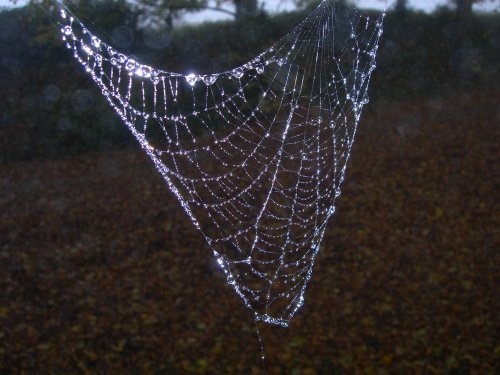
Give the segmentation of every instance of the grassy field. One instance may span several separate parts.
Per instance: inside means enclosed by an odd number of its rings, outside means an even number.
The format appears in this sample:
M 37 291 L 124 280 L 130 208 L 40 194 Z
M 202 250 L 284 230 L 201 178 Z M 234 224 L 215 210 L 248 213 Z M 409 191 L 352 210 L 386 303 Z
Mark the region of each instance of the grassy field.
M 306 303 L 288 329 L 271 326 L 261 327 L 268 374 L 312 375 L 317 374 L 494 374 L 499 372 L 498 311 L 500 272 L 498 231 L 500 220 L 498 168 L 500 164 L 498 92 L 468 92 L 438 97 L 419 102 L 372 102 L 363 116 L 334 220 L 330 224 L 306 296 Z M 137 148 L 36 162 L 17 163 L 0 168 L 0 374 L 261 374 L 260 349 L 252 318 L 214 263 L 209 248 L 194 229 L 144 153 Z

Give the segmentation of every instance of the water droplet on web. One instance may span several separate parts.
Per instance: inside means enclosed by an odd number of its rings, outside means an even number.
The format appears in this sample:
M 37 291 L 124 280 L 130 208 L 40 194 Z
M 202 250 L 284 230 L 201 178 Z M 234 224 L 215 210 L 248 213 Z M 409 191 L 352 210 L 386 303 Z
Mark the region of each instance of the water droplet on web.
M 244 73 L 243 73 L 242 69 L 238 68 L 232 71 L 233 76 L 239 79 L 240 78 L 242 77 Z
M 67 15 L 65 10 L 63 9 L 61 9 L 60 12 L 60 16 L 64 19 L 66 19 Z
M 207 85 L 211 85 L 217 80 L 218 76 L 216 75 L 204 75 L 202 79 L 205 84 Z
M 91 39 L 92 45 L 97 48 L 99 48 L 101 44 L 101 40 L 94 36 Z
M 362 99 L 360 103 L 363 105 L 365 105 L 369 103 L 369 98 L 367 94 L 365 92 L 365 94 Z
M 262 74 L 264 71 L 264 66 L 257 66 L 256 69 L 257 73 Z
M 144 76 L 144 72 L 142 68 L 143 67 L 140 67 L 135 71 L 136 75 L 143 77 Z
M 63 34 L 67 36 L 68 36 L 72 34 L 72 30 L 71 26 L 65 26 L 62 30 Z
M 142 76 L 146 78 L 152 77 L 151 76 L 151 68 L 147 66 L 143 66 L 141 67 L 142 71 Z
M 228 284 L 232 285 L 236 284 L 236 282 L 235 278 L 231 275 L 230 274 L 227 278 L 227 280 Z
M 194 74 L 192 73 L 188 75 L 184 77 L 185 78 L 189 85 L 194 86 L 198 79 L 198 77 Z
M 134 71 L 137 65 L 136 61 L 132 59 L 131 59 L 127 61 L 125 67 L 128 71 Z

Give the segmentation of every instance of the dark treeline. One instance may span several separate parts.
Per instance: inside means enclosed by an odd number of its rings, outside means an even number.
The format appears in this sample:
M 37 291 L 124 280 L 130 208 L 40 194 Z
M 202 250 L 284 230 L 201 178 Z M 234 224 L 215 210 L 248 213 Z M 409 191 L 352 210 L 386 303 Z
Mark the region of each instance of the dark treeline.
M 60 41 L 56 26 L 42 9 L 31 6 L 0 11 L 0 77 L 2 85 L 0 92 L 0 162 L 59 157 L 63 155 L 121 147 L 131 142 L 131 137 L 88 78 L 80 70 Z M 393 11 L 388 14 L 378 61 L 378 67 L 370 90 L 372 98 L 415 99 L 471 87 L 487 87 L 498 80 L 498 67 L 500 44 L 500 23 L 497 14 L 475 16 L 471 34 L 465 42 L 459 38 L 459 26 L 453 12 L 443 8 L 430 15 L 406 10 Z M 100 36 L 118 49 L 134 54 L 142 62 L 173 71 L 206 73 L 227 70 L 247 61 L 282 36 L 304 17 L 308 10 L 270 16 L 263 14 L 237 22 L 224 22 L 178 27 L 170 31 L 141 30 L 137 28 L 137 15 L 122 2 L 102 2 L 100 6 L 77 9 L 76 13 Z

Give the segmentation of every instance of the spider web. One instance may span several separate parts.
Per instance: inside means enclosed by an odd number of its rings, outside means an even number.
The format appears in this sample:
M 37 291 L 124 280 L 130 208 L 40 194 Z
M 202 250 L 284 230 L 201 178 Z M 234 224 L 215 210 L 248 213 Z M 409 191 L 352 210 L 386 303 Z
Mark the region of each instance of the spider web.
M 207 75 L 173 73 L 144 65 L 100 40 L 63 6 L 60 10 L 62 38 L 77 60 L 96 83 L 107 100 L 148 154 L 196 228 L 202 233 L 232 287 L 254 313 L 256 320 L 285 326 L 303 304 L 305 290 L 329 219 L 333 214 L 335 200 L 339 195 L 362 109 L 368 102 L 367 92 L 382 31 L 383 13 L 374 20 L 331 1 L 324 1 L 302 22 L 279 41 L 244 65 L 228 71 Z

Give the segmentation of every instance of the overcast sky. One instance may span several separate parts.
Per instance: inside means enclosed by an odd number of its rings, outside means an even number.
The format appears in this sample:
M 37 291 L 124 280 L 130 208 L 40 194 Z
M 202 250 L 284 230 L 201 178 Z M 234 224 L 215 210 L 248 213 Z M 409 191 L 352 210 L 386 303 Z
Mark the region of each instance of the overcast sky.
M 450 3 L 446 0 L 409 0 L 408 3 L 411 8 L 428 12 L 432 11 L 437 7 Z M 266 4 L 266 8 L 269 12 L 289 9 L 293 9 L 293 1 L 279 0 L 259 0 Z M 228 19 L 232 17 L 216 11 L 205 11 L 195 15 L 193 14 L 189 15 L 193 21 L 197 22 L 209 19 Z M 354 3 L 360 8 L 383 9 L 386 2 L 385 0 L 354 0 Z M 475 9 L 481 11 L 489 11 L 498 10 L 500 4 L 500 0 L 496 0 L 494 3 L 488 2 L 480 6 L 475 6 Z M 387 0 L 387 9 L 395 5 L 396 0 Z
M 445 0 L 409 0 L 409 6 L 412 8 L 429 12 L 433 10 L 438 6 L 450 3 Z M 212 20 L 230 18 L 230 16 L 220 12 L 212 11 L 206 11 L 195 14 L 189 14 L 190 21 L 199 22 L 212 19 Z M 279 0 L 259 0 L 266 4 L 266 9 L 271 12 L 274 11 L 284 10 L 293 8 L 293 1 Z M 386 0 L 354 0 L 354 3 L 358 6 L 362 8 L 383 9 Z M 498 11 L 500 4 L 500 0 L 497 0 L 492 2 L 489 1 L 479 6 L 475 6 L 475 9 L 481 11 Z M 0 0 L 0 6 L 8 6 L 12 4 L 9 0 Z M 388 0 L 388 9 L 394 4 L 396 0 Z M 27 3 L 27 0 L 20 0 L 19 4 Z

